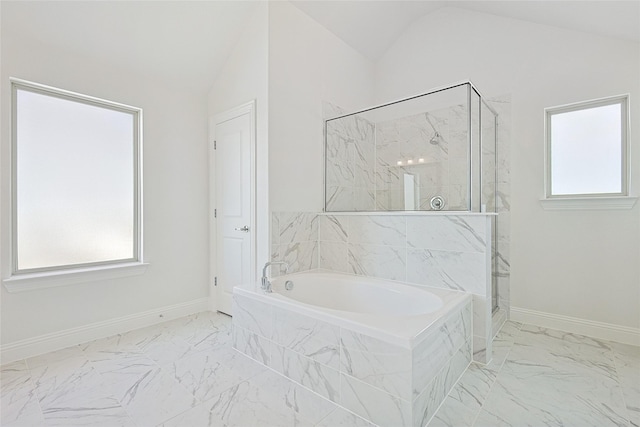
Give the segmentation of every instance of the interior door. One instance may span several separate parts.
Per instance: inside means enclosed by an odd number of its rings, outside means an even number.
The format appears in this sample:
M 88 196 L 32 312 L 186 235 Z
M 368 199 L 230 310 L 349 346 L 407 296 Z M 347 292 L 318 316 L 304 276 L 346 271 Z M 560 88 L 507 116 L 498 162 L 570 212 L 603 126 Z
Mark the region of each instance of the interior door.
M 214 153 L 215 157 L 215 195 L 216 263 L 215 292 L 217 293 L 218 311 L 232 315 L 232 301 L 233 287 L 253 281 L 252 272 L 252 254 L 255 246 L 252 216 L 252 158 L 251 154 L 252 144 L 252 120 L 253 108 L 242 114 L 230 114 L 231 118 L 221 119 L 215 123 Z

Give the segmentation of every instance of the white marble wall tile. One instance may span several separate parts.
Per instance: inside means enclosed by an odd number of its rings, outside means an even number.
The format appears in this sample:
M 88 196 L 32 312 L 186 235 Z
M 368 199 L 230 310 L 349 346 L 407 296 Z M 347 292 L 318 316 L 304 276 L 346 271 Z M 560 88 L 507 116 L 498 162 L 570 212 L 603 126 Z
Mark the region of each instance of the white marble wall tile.
M 407 217 L 407 245 L 416 248 L 471 252 L 483 252 L 487 251 L 486 226 L 487 218 L 478 216 L 451 216 L 447 215 L 427 218 L 417 217 Z
M 487 265 L 484 253 L 445 251 L 407 248 L 407 281 L 412 283 L 443 288 L 466 291 L 478 295 L 486 295 L 487 290 L 486 277 L 487 273 L 486 269 Z
M 350 231 L 349 242 L 354 243 L 379 245 L 394 246 L 404 246 L 406 243 L 406 225 L 405 218 L 401 216 L 350 216 L 348 226 Z
M 407 400 L 412 400 L 411 382 L 412 378 L 412 359 L 411 350 L 393 345 L 380 340 L 347 330 L 343 328 L 341 332 L 341 342 L 340 371 L 387 392 L 392 395 Z
M 356 414 L 380 426 L 408 426 L 411 422 L 411 406 L 410 402 L 391 395 L 381 390 L 347 375 L 341 373 L 340 390 L 340 404 L 344 407 Z
M 274 343 L 271 347 L 271 360 L 269 366 L 276 371 L 306 387 L 324 397 L 334 402 L 339 402 L 340 379 L 338 370 L 329 367 L 317 362 L 312 359 L 297 353 L 284 347 Z
M 413 393 L 412 398 L 417 397 L 450 360 L 460 349 L 466 343 L 471 339 L 471 314 L 468 307 L 464 307 L 458 312 L 453 314 L 436 330 L 428 337 L 414 348 L 412 359 L 413 370 L 412 381 Z
M 279 212 L 271 212 L 271 230 L 270 245 L 272 246 L 280 244 L 280 231 Z
M 278 215 L 280 240 L 279 244 L 286 244 L 300 242 L 317 241 L 318 237 L 318 214 L 311 212 L 279 212 Z
M 354 187 L 352 195 L 353 199 L 352 202 L 354 211 L 370 211 L 374 210 L 375 206 L 375 190 L 368 188 Z
M 346 273 L 350 271 L 350 266 L 348 258 L 348 244 L 345 242 L 327 242 L 321 241 L 319 244 L 319 268 L 331 270 L 333 271 Z
M 450 360 L 425 389 L 413 402 L 413 416 L 412 425 L 415 427 L 424 427 L 434 415 L 438 408 L 457 381 L 463 374 L 471 362 L 471 343 L 467 342 L 458 350 Z
M 488 338 L 491 330 L 489 327 L 491 324 L 487 322 L 490 320 L 490 309 L 487 309 L 488 298 L 480 295 L 472 295 L 473 313 L 473 335 L 481 337 Z
M 318 240 L 311 242 L 298 242 L 289 244 L 279 245 L 272 247 L 272 260 L 277 261 L 284 261 L 288 263 L 289 267 L 289 273 L 294 273 L 318 268 Z M 271 271 L 271 277 L 279 276 L 284 274 L 284 270 L 276 266 Z
M 347 242 L 348 236 L 348 217 L 335 215 L 319 215 L 319 241 L 330 242 Z
M 250 331 L 239 326 L 234 326 L 232 336 L 233 348 L 253 359 L 267 366 L 270 364 L 271 352 L 271 342 L 266 338 Z
M 331 185 L 328 185 L 326 189 L 326 207 L 327 211 L 354 211 L 354 189 L 351 187 Z
M 270 338 L 272 334 L 272 310 L 273 306 L 262 301 L 234 294 L 233 297 L 233 323 L 234 327 L 241 327 L 266 338 Z
M 324 322 L 284 309 L 273 307 L 273 331 L 271 339 L 276 343 L 334 369 L 339 369 L 340 363 L 340 330 L 337 326 Z
M 350 272 L 354 274 L 388 279 L 393 280 L 405 280 L 406 255 L 406 251 L 405 247 L 395 247 L 364 244 L 349 244 L 348 248 L 349 262 L 351 271 Z

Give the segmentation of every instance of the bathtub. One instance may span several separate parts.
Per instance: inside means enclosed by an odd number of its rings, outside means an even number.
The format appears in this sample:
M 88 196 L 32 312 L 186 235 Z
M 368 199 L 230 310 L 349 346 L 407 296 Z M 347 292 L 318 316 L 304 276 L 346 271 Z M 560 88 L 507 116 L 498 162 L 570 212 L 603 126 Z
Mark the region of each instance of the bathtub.
M 233 345 L 237 350 L 345 408 L 378 425 L 423 427 L 429 421 L 444 398 L 471 361 L 471 296 L 465 293 L 435 288 L 418 287 L 402 283 L 352 275 L 316 271 L 281 276 L 272 280 L 272 293 L 266 293 L 257 285 L 234 287 L 233 330 Z

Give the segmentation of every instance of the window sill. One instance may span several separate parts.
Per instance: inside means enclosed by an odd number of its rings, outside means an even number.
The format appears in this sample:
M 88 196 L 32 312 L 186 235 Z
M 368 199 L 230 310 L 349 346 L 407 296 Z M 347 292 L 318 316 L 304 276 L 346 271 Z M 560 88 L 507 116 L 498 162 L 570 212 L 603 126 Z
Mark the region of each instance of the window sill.
M 80 268 L 76 269 L 51 272 L 15 275 L 3 280 L 4 286 L 9 292 L 14 293 L 81 283 L 102 280 L 134 276 L 144 274 L 149 264 L 136 262 L 123 264 L 109 265 L 87 268 Z
M 539 200 L 544 210 L 621 210 L 632 209 L 637 201 L 638 197 L 624 196 L 616 197 L 587 197 L 565 198 L 552 198 Z

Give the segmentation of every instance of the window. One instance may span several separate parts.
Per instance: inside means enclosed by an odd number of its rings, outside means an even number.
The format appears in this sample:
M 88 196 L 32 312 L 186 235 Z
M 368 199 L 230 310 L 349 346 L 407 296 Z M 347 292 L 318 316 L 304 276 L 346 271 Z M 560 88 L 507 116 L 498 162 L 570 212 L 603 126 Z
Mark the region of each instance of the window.
M 142 262 L 141 229 L 141 127 L 142 113 L 140 109 L 19 80 L 12 79 L 12 258 L 13 276 L 74 270 Z
M 627 155 L 628 97 L 624 95 L 565 106 L 546 109 L 546 138 L 547 142 L 546 177 L 546 195 L 548 199 L 557 198 L 570 198 L 628 196 L 628 159 Z

